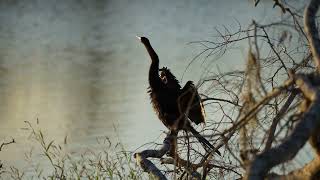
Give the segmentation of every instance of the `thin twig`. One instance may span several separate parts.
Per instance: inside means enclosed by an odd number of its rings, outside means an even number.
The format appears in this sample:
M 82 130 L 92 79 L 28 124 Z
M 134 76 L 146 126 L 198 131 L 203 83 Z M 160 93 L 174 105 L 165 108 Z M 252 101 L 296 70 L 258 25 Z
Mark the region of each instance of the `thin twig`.
M 2 148 L 7 145 L 15 143 L 15 140 L 13 139 L 9 142 L 5 142 L 0 145 L 0 151 L 2 151 Z

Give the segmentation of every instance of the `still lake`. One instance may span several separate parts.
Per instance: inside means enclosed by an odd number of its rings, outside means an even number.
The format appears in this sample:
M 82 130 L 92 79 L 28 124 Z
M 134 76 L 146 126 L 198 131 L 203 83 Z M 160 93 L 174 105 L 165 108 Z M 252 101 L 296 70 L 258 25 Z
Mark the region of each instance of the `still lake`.
M 159 121 L 152 109 L 147 91 L 148 84 L 147 77 L 150 61 L 145 49 L 134 36 L 137 35 L 149 37 L 160 58 L 160 65 L 170 67 L 182 84 L 189 80 L 198 81 L 207 63 L 200 60 L 193 63 L 182 78 L 182 75 L 191 59 L 201 51 L 200 46 L 187 44 L 192 41 L 209 39 L 217 34 L 215 28 L 223 28 L 223 24 L 231 30 L 238 30 L 238 21 L 246 27 L 254 19 L 259 22 L 268 22 L 271 18 L 280 17 L 279 9 L 271 9 L 272 1 L 263 2 L 257 7 L 253 7 L 252 1 L 244 0 L 201 0 L 197 1 L 191 0 L 176 1 L 164 0 L 160 1 L 152 0 L 106 0 L 86 1 L 82 0 L 60 1 L 30 0 L 26 1 L 0 1 L 0 97 L 2 105 L 0 107 L 0 119 L 1 125 L 0 138 L 2 142 L 14 139 L 18 143 L 4 147 L 0 154 L 1 161 L 10 165 L 23 166 L 24 156 L 34 144 L 28 138 L 29 132 L 23 128 L 27 126 L 23 121 L 28 121 L 36 127 L 41 129 L 48 141 L 53 140 L 58 143 L 62 143 L 67 135 L 68 147 L 74 151 L 86 148 L 94 149 L 97 144 L 97 138 L 108 136 L 114 142 L 122 142 L 128 150 L 134 150 L 141 145 L 154 140 L 161 141 L 158 137 L 166 129 Z M 216 67 L 227 70 L 242 67 L 247 51 L 244 43 L 238 46 L 217 61 L 212 67 L 212 72 L 216 72 Z

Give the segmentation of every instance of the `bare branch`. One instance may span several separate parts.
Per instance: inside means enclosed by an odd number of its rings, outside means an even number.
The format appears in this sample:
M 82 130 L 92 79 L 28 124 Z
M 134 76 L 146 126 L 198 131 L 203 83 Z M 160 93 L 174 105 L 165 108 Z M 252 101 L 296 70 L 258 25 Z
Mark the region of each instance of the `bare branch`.
M 2 151 L 2 148 L 7 145 L 15 143 L 15 140 L 13 139 L 9 142 L 5 142 L 0 145 L 0 151 Z
M 136 158 L 136 163 L 146 172 L 150 173 L 151 174 L 155 177 L 160 180 L 165 180 L 167 179 L 159 169 L 149 160 L 146 158 L 152 157 L 156 158 L 160 158 L 166 154 L 171 149 L 172 143 L 176 137 L 176 135 L 174 134 L 168 134 L 163 143 L 163 146 L 158 150 L 145 150 L 139 153 L 135 153 L 134 156 L 135 160 Z
M 308 107 L 308 112 L 305 113 L 297 124 L 295 128 L 292 132 L 290 136 L 282 143 L 278 146 L 270 149 L 256 156 L 255 160 L 252 163 L 248 169 L 247 173 L 246 178 L 251 180 L 262 179 L 265 177 L 271 168 L 281 163 L 285 162 L 294 158 L 297 153 L 301 149 L 308 139 L 313 131 L 320 125 L 320 114 L 319 110 L 320 106 L 320 93 L 312 86 L 310 81 L 301 75 L 296 77 L 296 83 L 299 87 L 307 99 L 308 98 L 311 102 L 309 109 Z
M 320 161 L 319 157 L 317 157 L 303 167 L 297 170 L 295 170 L 284 176 L 287 179 L 295 180 L 306 179 L 319 179 L 314 177 L 319 173 L 320 169 Z
M 320 43 L 318 31 L 316 27 L 315 19 L 316 13 L 318 10 L 320 3 L 320 1 L 316 0 L 311 0 L 311 1 L 305 10 L 304 19 L 304 23 L 305 29 L 310 45 L 311 51 L 313 55 L 314 59 L 314 62 L 319 72 L 320 68 Z
M 265 150 L 267 150 L 271 148 L 272 143 L 274 139 L 274 135 L 277 125 L 282 117 L 284 116 L 289 107 L 293 101 L 297 94 L 297 92 L 292 92 L 287 100 L 276 116 L 272 121 L 271 128 L 270 126 L 268 138 L 265 146 Z

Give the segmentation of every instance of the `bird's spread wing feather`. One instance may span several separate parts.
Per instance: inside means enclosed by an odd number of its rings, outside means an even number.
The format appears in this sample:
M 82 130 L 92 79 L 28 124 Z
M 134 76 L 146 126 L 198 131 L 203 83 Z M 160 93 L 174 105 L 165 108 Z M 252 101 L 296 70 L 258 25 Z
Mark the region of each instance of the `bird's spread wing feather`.
M 205 123 L 205 113 L 203 105 L 201 101 L 201 98 L 198 93 L 196 88 L 192 82 L 193 81 L 188 81 L 184 87 L 182 89 L 181 94 L 178 100 L 179 105 L 179 109 L 183 114 L 187 114 L 189 119 L 195 123 L 197 124 L 201 123 Z

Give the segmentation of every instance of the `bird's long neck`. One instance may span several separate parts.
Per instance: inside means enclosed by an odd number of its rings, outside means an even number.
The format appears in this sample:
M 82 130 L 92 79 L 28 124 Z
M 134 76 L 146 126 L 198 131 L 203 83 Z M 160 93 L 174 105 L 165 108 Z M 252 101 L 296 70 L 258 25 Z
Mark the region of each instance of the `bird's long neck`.
M 149 42 L 145 42 L 144 44 L 149 54 L 151 59 L 151 63 L 149 71 L 149 83 L 152 90 L 158 90 L 160 88 L 161 84 L 161 80 L 159 76 L 159 60 L 158 56 L 154 50 Z

